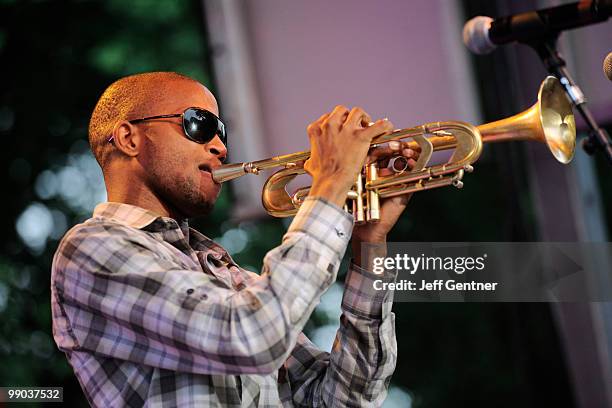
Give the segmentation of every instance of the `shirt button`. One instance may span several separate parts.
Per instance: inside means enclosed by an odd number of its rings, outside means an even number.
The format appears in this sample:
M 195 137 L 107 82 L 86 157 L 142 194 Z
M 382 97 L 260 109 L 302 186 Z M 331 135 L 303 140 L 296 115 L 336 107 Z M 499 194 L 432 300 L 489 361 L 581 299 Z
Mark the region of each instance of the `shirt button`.
M 345 236 L 345 232 L 341 229 L 337 227 L 335 227 L 335 231 L 337 235 L 337 236 L 342 237 L 344 237 Z

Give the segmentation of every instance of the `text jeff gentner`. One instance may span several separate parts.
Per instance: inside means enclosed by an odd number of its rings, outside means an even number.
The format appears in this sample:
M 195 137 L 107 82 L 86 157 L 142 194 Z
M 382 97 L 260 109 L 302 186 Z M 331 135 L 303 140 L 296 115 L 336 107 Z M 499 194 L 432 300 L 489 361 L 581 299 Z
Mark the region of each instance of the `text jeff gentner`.
M 384 282 L 381 280 L 375 280 L 373 286 L 375 290 L 414 291 L 439 291 L 443 290 L 456 291 L 495 291 L 499 283 L 495 282 L 478 282 L 474 281 L 468 282 L 458 282 L 454 280 L 445 280 L 439 279 L 431 281 L 421 280 L 420 285 L 416 282 L 408 280 L 402 280 L 395 282 Z

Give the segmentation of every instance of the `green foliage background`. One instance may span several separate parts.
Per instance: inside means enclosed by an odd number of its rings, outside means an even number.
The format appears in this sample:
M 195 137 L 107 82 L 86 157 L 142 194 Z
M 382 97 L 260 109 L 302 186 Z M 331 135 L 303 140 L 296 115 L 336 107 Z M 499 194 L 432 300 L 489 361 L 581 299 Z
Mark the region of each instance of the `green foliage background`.
M 0 386 L 65 386 L 65 402 L 73 406 L 87 406 L 77 381 L 63 354 L 57 350 L 52 338 L 49 290 L 50 265 L 61 231 L 89 217 L 91 208 L 79 198 L 61 193 L 67 181 L 61 177 L 66 168 L 82 170 L 82 166 L 92 167 L 87 144 L 87 124 L 92 109 L 104 88 L 121 76 L 146 71 L 177 71 L 195 78 L 213 89 L 201 4 L 197 1 L 112 0 L 106 1 L 4 1 L 0 2 L 0 47 L 2 78 L 0 101 L 0 133 L 6 143 L 0 151 L 1 160 L 5 168 L 3 182 L 5 214 L 0 223 L 3 236 L 0 262 Z M 31 204 L 53 214 L 53 230 L 42 246 L 32 249 L 15 233 L 19 218 Z M 222 223 L 228 216 L 231 192 L 225 188 L 212 216 L 203 227 L 211 237 L 221 236 L 223 231 L 232 228 L 232 223 Z M 279 221 L 249 225 L 250 233 L 280 238 L 283 226 Z M 82 195 L 100 198 L 101 174 L 93 174 L 79 182 Z M 272 243 L 261 239 L 243 250 L 243 258 L 261 257 Z M 46 181 L 44 173 L 59 183 L 53 195 L 41 185 Z

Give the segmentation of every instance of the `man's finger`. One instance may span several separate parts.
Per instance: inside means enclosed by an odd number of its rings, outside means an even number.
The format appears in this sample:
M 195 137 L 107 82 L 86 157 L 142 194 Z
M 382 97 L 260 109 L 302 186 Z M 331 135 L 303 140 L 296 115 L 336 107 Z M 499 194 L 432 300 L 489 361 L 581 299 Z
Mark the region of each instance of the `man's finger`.
M 390 141 L 374 148 L 369 151 L 368 156 L 367 163 L 371 163 L 375 161 L 382 161 L 391 158 L 395 156 L 402 156 L 407 158 L 411 158 L 418 159 L 420 153 L 410 148 L 408 148 L 409 144 L 408 142 Z
M 402 150 L 402 154 L 404 157 L 418 159 L 419 155 L 420 155 L 419 152 L 410 148 L 405 148 Z
M 353 107 L 347 117 L 345 122 L 343 126 L 351 126 L 359 128 L 367 126 L 371 121 L 370 117 L 362 108 L 358 107 Z
M 321 123 L 331 115 L 331 112 L 329 112 L 322 115 L 316 120 L 312 123 L 322 124 Z
M 324 121 L 328 118 L 331 113 L 326 113 L 322 115 L 318 118 L 318 119 L 314 121 L 307 126 L 307 134 L 309 137 L 318 136 L 321 134 L 321 126 L 323 122 Z
M 385 118 L 377 121 L 360 131 L 362 136 L 370 140 L 377 136 L 391 133 L 394 129 L 393 125 L 389 120 Z
M 327 127 L 330 127 L 334 129 L 339 129 L 345 121 L 347 116 L 349 112 L 348 108 L 342 105 L 337 105 L 334 109 L 329 115 L 329 116 L 322 121 L 321 126 L 323 130 Z
M 387 158 L 396 155 L 400 154 L 401 142 L 397 141 L 391 141 L 371 149 L 368 153 L 367 164 Z

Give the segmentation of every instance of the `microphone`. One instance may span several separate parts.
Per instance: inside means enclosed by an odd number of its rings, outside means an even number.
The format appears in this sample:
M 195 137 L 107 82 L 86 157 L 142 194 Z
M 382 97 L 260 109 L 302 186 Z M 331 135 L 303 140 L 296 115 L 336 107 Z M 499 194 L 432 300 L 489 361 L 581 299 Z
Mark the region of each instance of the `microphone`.
M 606 77 L 611 81 L 612 81 L 612 52 L 610 52 L 606 57 L 604 60 L 603 65 L 603 70 Z
M 521 13 L 505 17 L 494 19 L 484 16 L 477 16 L 465 23 L 463 30 L 463 41 L 469 50 L 477 54 L 486 54 L 491 52 L 500 45 L 512 42 L 527 42 L 554 37 L 561 31 L 606 21 L 612 14 L 612 0 L 584 0 L 579 2 L 533 11 Z

